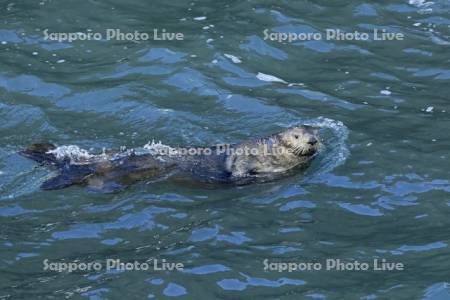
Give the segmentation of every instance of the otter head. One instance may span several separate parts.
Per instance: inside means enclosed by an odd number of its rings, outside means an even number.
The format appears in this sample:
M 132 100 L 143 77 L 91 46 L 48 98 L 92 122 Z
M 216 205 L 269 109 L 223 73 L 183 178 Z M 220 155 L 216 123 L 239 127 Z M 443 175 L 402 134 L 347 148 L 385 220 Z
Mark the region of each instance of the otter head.
M 310 156 L 314 155 L 317 151 L 320 144 L 318 136 L 318 131 L 316 128 L 309 126 L 303 125 L 290 128 L 278 134 L 277 136 L 280 142 L 284 147 L 288 148 L 289 151 L 297 156 Z

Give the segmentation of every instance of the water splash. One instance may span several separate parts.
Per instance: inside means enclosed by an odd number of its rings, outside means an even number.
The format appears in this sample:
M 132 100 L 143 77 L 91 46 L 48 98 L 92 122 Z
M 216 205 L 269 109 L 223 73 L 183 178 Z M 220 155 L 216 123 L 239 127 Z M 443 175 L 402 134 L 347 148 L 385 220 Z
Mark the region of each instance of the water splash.
M 349 130 L 342 122 L 323 117 L 318 117 L 320 118 L 305 121 L 304 124 L 316 127 L 323 129 L 323 133 L 321 133 L 324 147 L 321 161 L 319 167 L 314 171 L 314 175 L 318 175 L 329 172 L 338 166 L 343 164 L 346 160 L 350 153 L 350 152 L 346 144 L 348 138 Z
M 434 4 L 434 2 L 430 1 L 426 2 L 428 1 L 422 0 L 410 0 L 407 2 L 411 5 L 413 5 L 420 8 L 422 7 L 426 7 L 430 6 Z
M 408 3 L 409 4 L 419 8 L 419 11 L 417 11 L 421 14 L 425 14 L 430 13 L 434 10 L 429 6 L 431 6 L 435 4 L 435 2 L 423 0 L 409 0 Z
M 176 149 L 164 144 L 160 141 L 156 142 L 153 140 L 149 142 L 142 147 L 143 149 L 148 151 L 150 154 L 155 155 L 173 155 L 177 154 L 177 150 Z
M 60 146 L 54 149 L 47 152 L 47 153 L 55 155 L 55 156 L 58 160 L 62 160 L 68 158 L 73 162 L 88 160 L 94 157 L 95 156 L 91 154 L 86 150 L 81 148 L 75 145 L 69 145 L 65 146 Z

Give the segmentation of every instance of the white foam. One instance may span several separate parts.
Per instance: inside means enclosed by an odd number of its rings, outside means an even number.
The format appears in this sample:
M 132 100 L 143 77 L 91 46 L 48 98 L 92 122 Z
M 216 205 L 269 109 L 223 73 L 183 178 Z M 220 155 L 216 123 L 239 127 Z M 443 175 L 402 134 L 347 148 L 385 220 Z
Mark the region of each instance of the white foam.
M 174 155 L 178 154 L 176 149 L 164 144 L 160 141 L 156 142 L 153 140 L 149 142 L 143 146 L 143 149 L 148 150 L 150 154 L 155 155 Z
M 233 55 L 229 54 L 224 54 L 224 56 L 232 60 L 232 62 L 237 64 L 242 62 L 239 58 Z
M 280 78 L 276 77 L 272 75 L 266 74 L 259 72 L 256 76 L 259 80 L 269 82 L 276 82 L 288 84 L 287 82 Z
M 428 14 L 432 12 L 434 10 L 429 6 L 431 6 L 436 3 L 431 1 L 421 0 L 409 0 L 408 3 L 418 8 L 419 8 L 418 13 L 421 14 Z
M 68 158 L 72 161 L 79 161 L 91 159 L 91 158 L 95 156 L 91 154 L 86 150 L 81 148 L 75 145 L 70 145 L 66 146 L 61 146 L 47 152 L 47 153 L 55 155 L 55 156 L 58 160 L 62 160 L 66 158 Z
M 434 4 L 435 3 L 431 1 L 427 2 L 425 1 L 427 0 L 410 0 L 407 2 L 411 5 L 413 5 L 417 7 L 427 7 Z

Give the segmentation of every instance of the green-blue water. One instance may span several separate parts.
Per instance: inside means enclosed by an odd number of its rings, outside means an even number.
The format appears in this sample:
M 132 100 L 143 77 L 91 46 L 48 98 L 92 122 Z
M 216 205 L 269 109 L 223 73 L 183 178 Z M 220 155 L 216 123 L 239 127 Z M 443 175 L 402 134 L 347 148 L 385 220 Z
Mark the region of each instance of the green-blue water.
M 191 299 L 450 299 L 450 184 L 449 180 L 450 80 L 450 3 L 446 0 L 428 2 L 420 0 L 370 1 L 117 1 L 10 1 L 0 2 L 0 299 L 136 299 L 177 297 Z M 289 126 L 306 122 L 324 127 L 326 149 L 305 173 L 270 183 L 239 187 L 209 188 L 176 184 L 169 181 L 141 182 L 118 194 L 95 194 L 78 187 L 55 191 L 40 191 L 39 185 L 55 173 L 16 154 L 30 143 L 50 141 L 59 145 L 77 145 L 96 153 L 121 146 L 140 147 L 153 139 L 169 145 L 210 145 L 268 135 Z M 102 262 L 108 259 L 143 262 L 151 258 L 184 264 L 183 271 L 78 271 L 69 273 L 44 270 L 44 262 Z M 403 271 L 265 271 L 264 259 L 273 262 L 325 262 L 328 258 L 372 263 L 375 258 L 404 264 Z M 265 29 L 272 33 L 325 33 L 326 29 L 372 33 L 374 29 L 403 34 L 405 39 L 391 41 L 319 40 L 280 42 L 264 38 Z M 108 29 L 151 33 L 155 30 L 182 33 L 184 40 L 160 41 L 77 40 L 72 42 L 45 40 L 45 33 L 103 33 Z

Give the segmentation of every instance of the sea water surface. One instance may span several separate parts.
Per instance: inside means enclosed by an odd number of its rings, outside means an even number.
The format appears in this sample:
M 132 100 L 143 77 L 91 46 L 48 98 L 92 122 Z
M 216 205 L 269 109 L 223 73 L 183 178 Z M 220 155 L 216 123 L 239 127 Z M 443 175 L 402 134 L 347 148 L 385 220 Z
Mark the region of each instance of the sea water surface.
M 158 0 L 20 1 L 1 1 L 0 7 L 0 299 L 167 299 L 450 299 L 450 184 L 449 180 L 450 78 L 450 4 L 447 0 L 341 1 L 162 1 Z M 122 147 L 139 147 L 153 140 L 169 145 L 209 145 L 264 136 L 302 122 L 322 127 L 325 149 L 307 171 L 275 182 L 237 187 L 208 187 L 173 184 L 169 181 L 142 182 L 115 194 L 88 193 L 82 186 L 54 191 L 41 191 L 38 186 L 56 173 L 16 154 L 29 144 L 39 142 L 79 146 L 94 153 Z M 44 262 L 100 262 L 104 266 L 106 259 L 119 259 L 123 262 L 155 260 L 184 264 L 183 270 L 79 270 L 72 272 L 45 270 Z M 371 263 L 376 259 L 405 265 L 402 271 L 344 270 L 281 271 L 266 268 L 265 262 L 325 263 L 327 259 Z M 403 34 L 404 40 L 301 40 L 280 42 L 265 38 L 265 33 L 324 33 L 328 29 L 373 33 L 374 29 Z M 106 29 L 125 31 L 183 33 L 183 40 L 106 40 Z M 103 33 L 100 40 L 53 41 L 45 38 L 45 33 Z

